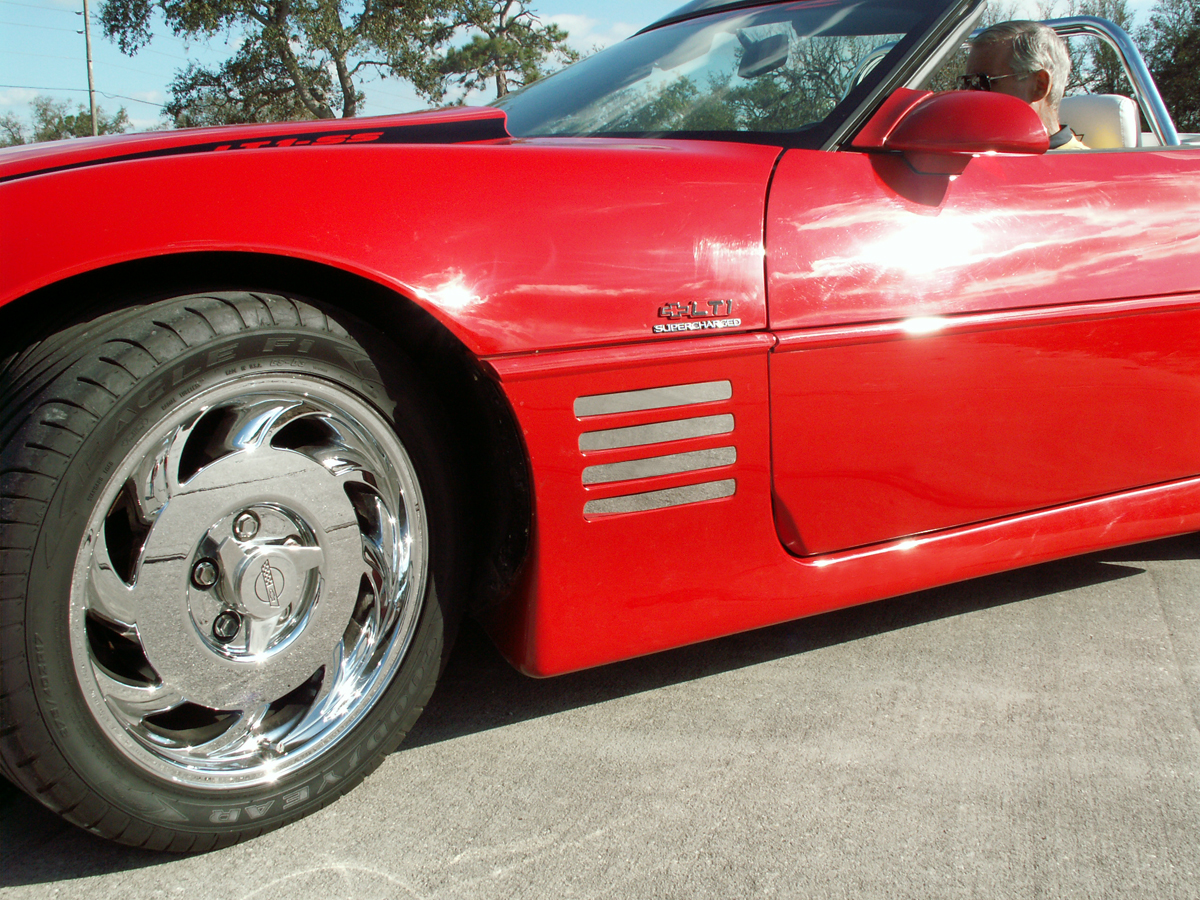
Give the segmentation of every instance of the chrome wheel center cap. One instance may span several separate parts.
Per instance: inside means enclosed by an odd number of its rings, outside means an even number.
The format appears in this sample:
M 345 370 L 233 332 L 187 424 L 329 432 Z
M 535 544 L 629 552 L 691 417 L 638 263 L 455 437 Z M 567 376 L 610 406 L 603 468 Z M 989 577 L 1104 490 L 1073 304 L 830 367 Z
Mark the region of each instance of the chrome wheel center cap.
M 260 700 L 280 698 L 312 676 L 322 665 L 329 665 L 357 601 L 363 548 L 354 510 L 340 483 L 321 464 L 297 454 L 264 450 L 234 453 L 206 467 L 177 491 L 160 513 L 149 535 L 135 591 L 138 597 L 185 597 L 182 603 L 143 602 L 136 626 L 148 661 L 164 683 L 186 684 L 186 700 L 213 709 L 240 710 Z M 247 541 L 238 540 L 232 524 L 251 506 L 262 525 Z M 240 629 L 224 640 L 213 634 L 214 623 L 226 609 L 241 614 Z M 198 561 L 214 559 L 220 577 L 210 588 L 196 586 L 193 574 Z M 197 540 L 196 523 L 211 522 Z
M 226 538 L 220 545 L 217 553 L 225 572 L 229 573 L 228 599 L 245 615 L 262 622 L 271 622 L 286 618 L 307 594 L 305 586 L 311 570 L 319 570 L 326 559 L 320 546 L 305 546 L 293 541 L 275 542 L 242 542 L 234 538 Z
M 260 620 L 277 619 L 289 610 L 297 596 L 301 579 L 290 561 L 283 554 L 267 552 L 253 552 L 247 554 L 238 574 L 235 595 L 242 610 L 248 615 Z

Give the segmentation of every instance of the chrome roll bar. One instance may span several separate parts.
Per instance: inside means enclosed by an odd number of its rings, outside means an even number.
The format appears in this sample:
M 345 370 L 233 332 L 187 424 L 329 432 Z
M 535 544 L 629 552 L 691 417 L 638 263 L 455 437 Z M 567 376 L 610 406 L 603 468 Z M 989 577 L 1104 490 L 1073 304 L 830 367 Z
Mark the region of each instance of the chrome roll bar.
M 1047 20 L 1043 23 L 1052 28 L 1063 38 L 1075 35 L 1091 35 L 1105 41 L 1117 54 L 1135 91 L 1143 112 L 1153 132 L 1162 146 L 1180 146 L 1180 140 L 1170 115 L 1136 45 L 1125 31 L 1110 21 L 1092 16 L 1073 16 Z

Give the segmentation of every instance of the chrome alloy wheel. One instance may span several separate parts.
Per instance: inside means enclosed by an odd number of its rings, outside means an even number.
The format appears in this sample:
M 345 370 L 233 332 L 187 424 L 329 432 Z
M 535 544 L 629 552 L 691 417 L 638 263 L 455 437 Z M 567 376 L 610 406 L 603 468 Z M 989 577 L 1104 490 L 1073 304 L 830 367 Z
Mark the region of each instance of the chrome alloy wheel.
M 412 463 L 384 417 L 349 390 L 317 377 L 297 376 L 241 378 L 192 396 L 149 429 L 101 488 L 78 551 L 71 583 L 69 625 L 74 670 L 91 713 L 124 758 L 156 776 L 193 788 L 245 787 L 275 780 L 314 760 L 364 717 L 384 691 L 407 651 L 418 620 L 427 572 L 428 540 L 424 506 Z

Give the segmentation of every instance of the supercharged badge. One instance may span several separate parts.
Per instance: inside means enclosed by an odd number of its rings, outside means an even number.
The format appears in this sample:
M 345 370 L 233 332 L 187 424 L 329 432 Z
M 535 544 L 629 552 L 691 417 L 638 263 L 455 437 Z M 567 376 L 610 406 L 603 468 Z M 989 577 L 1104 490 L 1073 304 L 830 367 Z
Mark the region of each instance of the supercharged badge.
M 689 303 L 677 302 L 667 303 L 660 307 L 658 316 L 672 321 L 655 325 L 652 330 L 654 334 L 675 333 L 733 328 L 741 326 L 741 319 L 732 317 L 732 300 L 712 300 L 704 303 L 693 301 Z

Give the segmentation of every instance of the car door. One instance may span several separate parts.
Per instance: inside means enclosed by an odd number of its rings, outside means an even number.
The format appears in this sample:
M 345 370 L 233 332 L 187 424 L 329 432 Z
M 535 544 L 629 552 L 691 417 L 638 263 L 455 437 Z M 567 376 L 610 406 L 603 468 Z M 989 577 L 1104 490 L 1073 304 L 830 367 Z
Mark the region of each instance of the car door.
M 958 176 L 920 175 L 898 154 L 791 150 L 780 160 L 769 200 L 766 230 L 769 322 L 778 339 L 770 362 L 774 511 L 781 540 L 797 555 L 819 554 L 1012 515 L 1200 474 L 1200 149 L 976 156 Z

